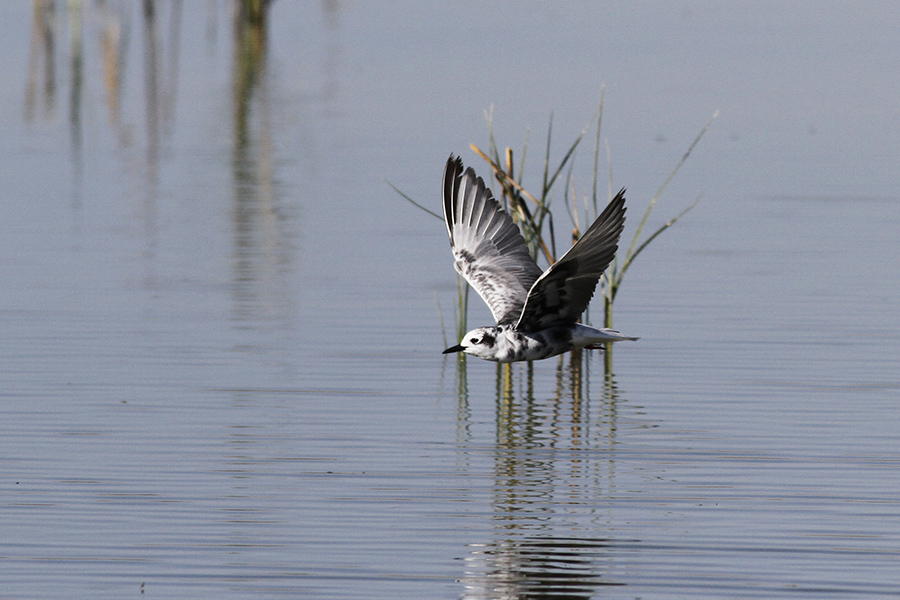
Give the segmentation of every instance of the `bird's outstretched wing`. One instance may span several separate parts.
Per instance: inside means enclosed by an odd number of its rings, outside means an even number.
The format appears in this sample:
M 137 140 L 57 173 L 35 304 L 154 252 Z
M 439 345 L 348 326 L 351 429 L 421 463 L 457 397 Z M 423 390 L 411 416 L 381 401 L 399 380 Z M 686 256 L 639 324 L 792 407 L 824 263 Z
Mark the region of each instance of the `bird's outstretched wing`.
M 522 314 L 516 325 L 516 329 L 527 332 L 541 329 L 554 325 L 576 322 L 589 304 L 599 279 L 614 257 L 618 247 L 617 243 L 624 226 L 625 217 L 624 188 L 615 197 L 584 234 L 565 255 L 552 265 L 535 283 L 529 291 Z
M 461 160 L 451 155 L 446 165 L 443 180 L 443 211 L 455 260 L 455 268 L 484 299 L 498 324 L 513 323 L 520 317 L 529 290 L 543 272 L 531 257 L 521 233 L 510 217 L 493 197 L 481 178 L 476 176 L 472 168 L 464 170 Z

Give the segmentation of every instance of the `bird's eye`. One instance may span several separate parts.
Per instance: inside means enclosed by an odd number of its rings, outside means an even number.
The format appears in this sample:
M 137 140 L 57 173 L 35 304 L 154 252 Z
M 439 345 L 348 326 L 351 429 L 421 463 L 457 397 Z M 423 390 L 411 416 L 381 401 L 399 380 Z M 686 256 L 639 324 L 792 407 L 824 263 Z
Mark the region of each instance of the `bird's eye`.
M 478 338 L 474 338 L 474 337 L 470 339 L 470 342 L 473 344 L 478 344 Z

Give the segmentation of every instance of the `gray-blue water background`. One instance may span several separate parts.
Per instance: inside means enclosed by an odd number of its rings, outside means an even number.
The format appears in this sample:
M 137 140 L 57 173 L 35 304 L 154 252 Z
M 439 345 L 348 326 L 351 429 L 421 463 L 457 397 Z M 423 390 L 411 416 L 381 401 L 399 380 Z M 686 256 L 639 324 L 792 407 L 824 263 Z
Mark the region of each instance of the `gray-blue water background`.
M 4 2 L 0 8 L 0 491 L 0 598 L 864 598 L 900 596 L 900 43 L 900 7 L 890 2 L 288 2 L 272 2 L 262 20 L 240 19 L 236 3 L 151 1 Z M 641 341 L 616 345 L 609 374 L 597 352 L 576 373 L 567 358 L 514 368 L 501 390 L 495 365 L 471 359 L 462 379 L 456 360 L 439 354 L 455 326 L 456 282 L 443 223 L 401 199 L 384 180 L 437 211 L 442 167 L 451 151 L 487 176 L 487 166 L 468 145 L 488 146 L 485 112 L 492 110 L 496 142 L 520 152 L 529 130 L 524 184 L 538 188 L 548 124 L 553 114 L 552 158 L 557 161 L 598 109 L 603 92 L 600 195 L 627 186 L 629 242 L 645 206 L 713 112 L 721 114 L 660 199 L 648 232 L 702 196 L 697 207 L 647 248 L 628 273 L 616 302 L 615 326 Z M 575 156 L 570 187 L 579 199 L 591 194 L 592 132 Z M 561 245 L 571 227 L 558 189 L 555 227 Z M 470 324 L 489 324 L 489 311 L 473 295 Z

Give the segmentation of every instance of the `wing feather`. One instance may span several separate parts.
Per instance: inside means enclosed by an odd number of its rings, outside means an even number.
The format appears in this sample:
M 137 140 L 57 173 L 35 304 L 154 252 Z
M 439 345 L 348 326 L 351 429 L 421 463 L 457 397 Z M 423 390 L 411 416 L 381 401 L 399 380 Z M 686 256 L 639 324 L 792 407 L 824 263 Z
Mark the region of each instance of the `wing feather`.
M 457 270 L 486 302 L 498 324 L 512 323 L 520 318 L 529 290 L 541 275 L 542 271 L 531 257 L 519 229 L 495 199 L 480 177 L 470 168 L 464 170 L 462 160 L 451 155 L 445 168 L 443 183 L 443 211 Z
M 575 323 L 586 309 L 592 297 L 599 279 L 613 259 L 618 248 L 618 241 L 624 227 L 625 215 L 625 190 L 622 189 L 577 242 L 535 282 L 528 294 L 521 316 L 515 328 L 522 331 L 533 331 L 560 324 Z

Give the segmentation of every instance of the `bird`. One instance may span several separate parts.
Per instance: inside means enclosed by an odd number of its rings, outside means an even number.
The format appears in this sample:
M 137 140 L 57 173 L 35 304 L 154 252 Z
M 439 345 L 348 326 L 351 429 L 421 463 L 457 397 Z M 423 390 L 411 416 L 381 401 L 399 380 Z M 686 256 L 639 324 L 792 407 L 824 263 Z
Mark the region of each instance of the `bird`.
M 590 302 L 599 279 L 615 256 L 625 219 L 625 188 L 620 191 L 574 245 L 544 272 L 531 256 L 520 230 L 472 168 L 464 168 L 461 159 L 451 154 L 446 164 L 443 176 L 443 213 L 457 272 L 476 290 L 492 312 L 496 325 L 476 328 L 466 333 L 458 344 L 444 350 L 443 354 L 460 352 L 498 363 L 541 360 L 580 348 L 602 348 L 605 343 L 640 338 L 626 336 L 612 329 L 597 329 L 578 322 Z

